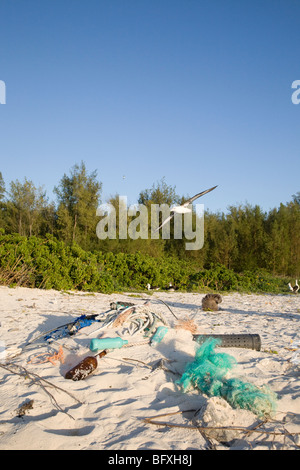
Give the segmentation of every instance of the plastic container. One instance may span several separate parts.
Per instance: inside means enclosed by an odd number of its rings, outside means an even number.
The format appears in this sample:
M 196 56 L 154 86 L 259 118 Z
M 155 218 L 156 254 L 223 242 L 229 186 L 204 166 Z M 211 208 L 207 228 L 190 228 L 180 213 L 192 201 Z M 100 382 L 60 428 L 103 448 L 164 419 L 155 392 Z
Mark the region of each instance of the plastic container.
M 124 308 L 131 307 L 129 306 L 133 306 L 136 304 L 129 302 L 125 302 L 119 301 L 121 302 L 114 302 L 110 303 L 110 307 L 112 310 L 116 310 L 121 307 Z
M 210 338 L 210 337 L 221 340 L 220 347 L 232 347 L 239 348 L 252 349 L 260 352 L 261 346 L 261 340 L 259 334 L 212 334 L 210 335 L 193 335 L 193 339 L 199 344 L 204 343 L 206 339 Z
M 90 350 L 94 352 L 99 350 L 108 349 L 115 349 L 120 348 L 125 345 L 128 344 L 128 341 L 123 339 L 119 337 L 114 337 L 116 338 L 100 338 L 92 339 L 90 343 Z
M 98 361 L 97 357 L 101 358 L 107 354 L 107 350 L 106 352 L 105 350 L 95 356 L 89 356 L 85 358 L 78 364 L 73 368 L 66 373 L 65 378 L 68 379 L 72 379 L 73 381 L 77 381 L 85 379 L 88 376 L 92 374 L 97 367 L 98 365 Z
M 168 331 L 168 328 L 164 326 L 159 326 L 156 331 L 152 338 L 151 339 L 151 345 L 154 345 L 160 342 L 164 337 Z

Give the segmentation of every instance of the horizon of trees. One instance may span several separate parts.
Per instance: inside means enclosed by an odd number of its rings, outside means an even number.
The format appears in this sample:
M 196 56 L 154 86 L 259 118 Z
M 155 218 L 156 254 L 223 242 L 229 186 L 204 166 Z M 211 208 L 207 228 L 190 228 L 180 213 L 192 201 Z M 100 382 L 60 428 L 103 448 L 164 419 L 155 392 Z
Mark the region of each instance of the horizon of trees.
M 186 251 L 184 235 L 181 240 L 145 239 L 114 239 L 99 240 L 96 234 L 96 228 L 100 218 L 95 214 L 101 202 L 102 183 L 98 180 L 97 171 L 88 173 L 84 161 L 72 168 L 69 175 L 64 174 L 54 190 L 57 202 L 50 202 L 43 188 L 35 186 L 33 182 L 25 177 L 23 183 L 17 180 L 11 182 L 7 190 L 0 171 L 0 227 L 6 234 L 15 233 L 28 237 L 34 236 L 45 237 L 48 232 L 68 245 L 76 242 L 83 250 L 92 251 L 133 253 L 137 251 L 154 257 L 171 256 L 190 261 L 202 270 L 217 262 L 237 272 L 265 270 L 275 275 L 290 276 L 296 278 L 300 277 L 300 192 L 291 196 L 291 201 L 265 212 L 260 206 L 247 204 L 228 207 L 228 213 L 213 213 L 206 211 L 204 218 L 204 245 L 202 249 L 193 251 Z M 169 206 L 183 202 L 184 198 L 176 193 L 176 188 L 168 185 L 163 178 L 148 189 L 141 189 L 137 203 L 149 206 L 153 204 L 168 204 Z M 117 209 L 119 204 L 118 193 L 108 201 Z

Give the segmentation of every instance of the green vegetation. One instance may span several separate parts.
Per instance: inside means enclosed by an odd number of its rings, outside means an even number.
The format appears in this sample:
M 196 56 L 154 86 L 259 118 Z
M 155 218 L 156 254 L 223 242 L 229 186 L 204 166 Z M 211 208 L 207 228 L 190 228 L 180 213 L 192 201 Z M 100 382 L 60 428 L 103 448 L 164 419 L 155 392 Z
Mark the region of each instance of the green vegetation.
M 32 181 L 25 178 L 23 183 L 18 181 L 11 182 L 8 192 L 0 172 L 0 285 L 37 287 L 46 289 L 96 291 L 106 293 L 123 290 L 138 291 L 145 290 L 147 283 L 164 288 L 170 281 L 181 289 L 191 291 L 252 292 L 287 293 L 287 282 L 300 277 L 300 193 L 292 196 L 292 200 L 268 212 L 263 212 L 259 206 L 230 206 L 227 213 L 205 213 L 205 241 L 202 250 L 186 251 L 184 236 L 181 240 L 145 239 L 131 239 L 99 240 L 96 234 L 96 226 L 100 219 L 95 213 L 101 202 L 101 183 L 97 179 L 97 172 L 88 174 L 84 163 L 73 167 L 69 176 L 65 175 L 54 190 L 57 200 L 56 204 L 49 201 L 43 188 L 36 188 Z M 138 203 L 148 206 L 153 203 L 170 205 L 181 202 L 189 196 L 181 197 L 163 179 L 150 189 L 141 190 Z M 116 194 L 109 202 L 118 210 L 119 198 Z M 117 235 L 119 222 L 117 218 Z
M 287 279 L 272 276 L 268 273 L 256 272 L 246 272 L 239 274 L 221 265 L 214 265 L 207 269 L 197 270 L 194 263 L 172 257 L 157 258 L 137 252 L 133 253 L 94 253 L 83 250 L 75 242 L 70 246 L 48 234 L 45 238 L 1 234 L 0 239 L 0 285 L 35 287 L 60 290 L 78 290 L 107 293 L 124 290 L 145 290 L 147 283 L 165 288 L 167 280 L 171 280 L 180 290 L 199 291 L 218 290 L 216 291 L 268 292 L 277 293 L 286 291 Z

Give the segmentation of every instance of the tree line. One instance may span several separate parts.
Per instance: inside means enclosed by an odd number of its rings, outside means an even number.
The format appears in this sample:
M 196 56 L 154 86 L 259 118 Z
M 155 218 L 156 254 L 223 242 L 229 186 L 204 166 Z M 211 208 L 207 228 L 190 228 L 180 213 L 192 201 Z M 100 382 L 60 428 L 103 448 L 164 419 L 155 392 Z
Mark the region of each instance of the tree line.
M 0 230 L 6 234 L 17 234 L 27 237 L 45 237 L 50 234 L 70 247 L 74 242 L 84 250 L 92 252 L 115 253 L 140 253 L 156 258 L 162 257 L 186 260 L 199 269 L 208 269 L 215 264 L 222 265 L 229 269 L 239 273 L 247 271 L 265 270 L 273 275 L 300 277 L 300 192 L 291 196 L 291 200 L 266 212 L 258 205 L 253 206 L 249 204 L 229 206 L 226 213 L 222 212 L 214 213 L 206 211 L 204 217 L 204 246 L 201 250 L 189 251 L 185 249 L 186 238 L 165 240 L 161 239 L 128 239 L 100 240 L 95 233 L 99 218 L 96 214 L 101 202 L 108 202 L 117 208 L 120 201 L 117 193 L 108 201 L 101 201 L 102 185 L 96 171 L 88 173 L 85 162 L 73 166 L 68 175 L 65 173 L 54 190 L 56 201 L 50 201 L 43 187 L 36 187 L 30 179 L 26 178 L 22 182 L 13 180 L 7 188 L 0 171 Z M 148 206 L 152 204 L 166 204 L 170 206 L 183 202 L 186 198 L 176 193 L 176 188 L 167 184 L 164 178 L 139 193 L 138 203 Z

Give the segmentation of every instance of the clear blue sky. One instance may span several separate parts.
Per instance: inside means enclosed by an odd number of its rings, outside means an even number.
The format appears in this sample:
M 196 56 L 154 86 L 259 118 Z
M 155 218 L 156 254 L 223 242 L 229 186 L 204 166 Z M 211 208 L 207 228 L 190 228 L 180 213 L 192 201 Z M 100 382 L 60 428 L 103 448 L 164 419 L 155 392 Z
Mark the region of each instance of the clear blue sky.
M 300 0 L 14 0 L 0 0 L 0 79 L 6 83 L 6 105 L 0 105 L 0 168 L 8 190 L 10 181 L 27 177 L 38 186 L 43 184 L 51 201 L 53 188 L 75 163 L 85 162 L 88 172 L 98 170 L 98 178 L 103 184 L 102 201 L 117 193 L 128 196 L 129 203 L 135 203 L 141 190 L 148 188 L 163 177 L 180 195 L 189 196 L 217 184 L 218 188 L 199 201 L 210 211 L 226 211 L 229 205 L 249 203 L 268 210 L 288 201 L 300 188 L 299 174 L 300 152 L 300 106 L 292 103 L 292 82 L 300 79 Z

